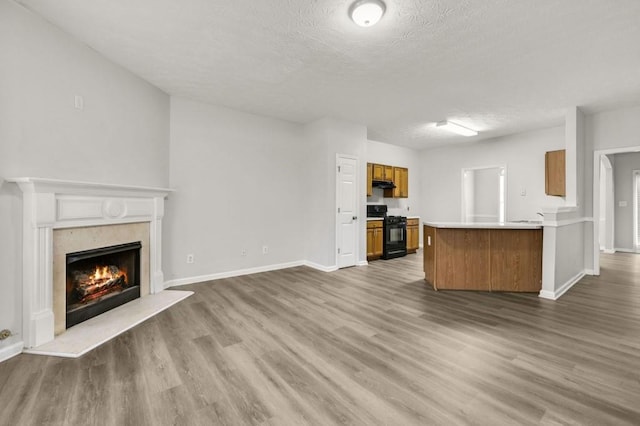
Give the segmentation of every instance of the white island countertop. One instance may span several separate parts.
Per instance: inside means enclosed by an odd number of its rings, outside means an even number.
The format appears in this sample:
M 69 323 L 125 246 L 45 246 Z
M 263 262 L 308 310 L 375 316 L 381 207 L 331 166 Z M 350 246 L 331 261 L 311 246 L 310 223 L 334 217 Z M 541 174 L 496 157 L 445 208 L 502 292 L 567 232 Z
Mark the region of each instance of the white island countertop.
M 424 221 L 424 225 L 436 228 L 480 229 L 541 229 L 543 226 L 542 222 L 531 221 L 523 222 L 436 222 Z

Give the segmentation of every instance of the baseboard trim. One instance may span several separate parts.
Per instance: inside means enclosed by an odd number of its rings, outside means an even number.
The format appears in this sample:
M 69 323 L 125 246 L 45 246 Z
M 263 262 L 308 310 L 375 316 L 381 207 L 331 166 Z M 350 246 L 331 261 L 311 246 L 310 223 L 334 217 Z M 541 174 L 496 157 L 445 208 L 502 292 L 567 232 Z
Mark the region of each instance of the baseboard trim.
M 614 252 L 618 252 L 629 253 L 638 253 L 638 251 L 634 249 L 622 248 L 615 247 Z
M 24 341 L 16 341 L 16 342 L 0 348 L 0 362 L 7 360 L 22 353 L 24 346 Z
M 356 266 L 367 266 L 369 264 L 368 261 L 364 260 L 366 261 L 361 261 L 357 262 Z
M 325 272 L 333 272 L 338 270 L 339 269 L 337 265 L 327 266 L 322 265 L 306 260 L 304 262 L 303 260 L 303 265 L 310 267 L 314 269 L 319 270 Z
M 541 290 L 538 297 L 552 300 L 556 300 L 566 293 L 567 291 L 583 278 L 586 274 L 586 270 L 584 270 L 571 278 L 555 291 L 551 291 Z
M 258 273 L 290 268 L 304 265 L 314 267 L 306 261 L 296 261 L 290 262 L 263 266 L 224 272 L 197 276 L 178 279 L 167 281 L 163 284 L 165 289 L 173 287 L 186 285 L 215 280 L 253 274 Z
M 616 253 L 616 249 L 601 249 L 602 252 L 606 254 L 612 254 Z

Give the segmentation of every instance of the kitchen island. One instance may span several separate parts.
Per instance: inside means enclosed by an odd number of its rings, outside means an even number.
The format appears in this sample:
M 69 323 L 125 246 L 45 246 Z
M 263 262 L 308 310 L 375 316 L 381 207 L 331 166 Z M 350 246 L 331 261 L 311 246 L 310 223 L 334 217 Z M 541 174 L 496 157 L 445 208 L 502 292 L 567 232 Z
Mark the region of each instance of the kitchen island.
M 541 291 L 542 269 L 542 224 L 526 222 L 484 223 L 424 222 L 424 262 L 425 280 L 431 284 L 435 290 L 463 290 L 525 292 L 537 292 Z

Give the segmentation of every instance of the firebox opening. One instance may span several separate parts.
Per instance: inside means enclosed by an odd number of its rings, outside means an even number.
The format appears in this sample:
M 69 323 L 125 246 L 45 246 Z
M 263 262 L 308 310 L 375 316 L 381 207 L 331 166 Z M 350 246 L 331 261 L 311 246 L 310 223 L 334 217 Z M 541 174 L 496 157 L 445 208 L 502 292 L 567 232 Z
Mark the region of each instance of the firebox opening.
M 141 241 L 125 244 L 66 254 L 66 329 L 130 301 L 140 297 L 140 257 Z

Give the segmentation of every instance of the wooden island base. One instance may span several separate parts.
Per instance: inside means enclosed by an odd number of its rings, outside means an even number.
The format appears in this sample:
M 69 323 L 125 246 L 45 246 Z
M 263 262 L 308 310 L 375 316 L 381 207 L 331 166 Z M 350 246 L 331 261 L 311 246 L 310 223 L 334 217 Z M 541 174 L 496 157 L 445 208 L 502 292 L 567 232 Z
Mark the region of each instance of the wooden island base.
M 537 292 L 541 291 L 542 267 L 542 230 L 539 226 L 532 229 L 479 228 L 439 227 L 424 225 L 424 263 L 425 279 L 437 290 L 463 290 L 525 292 Z

